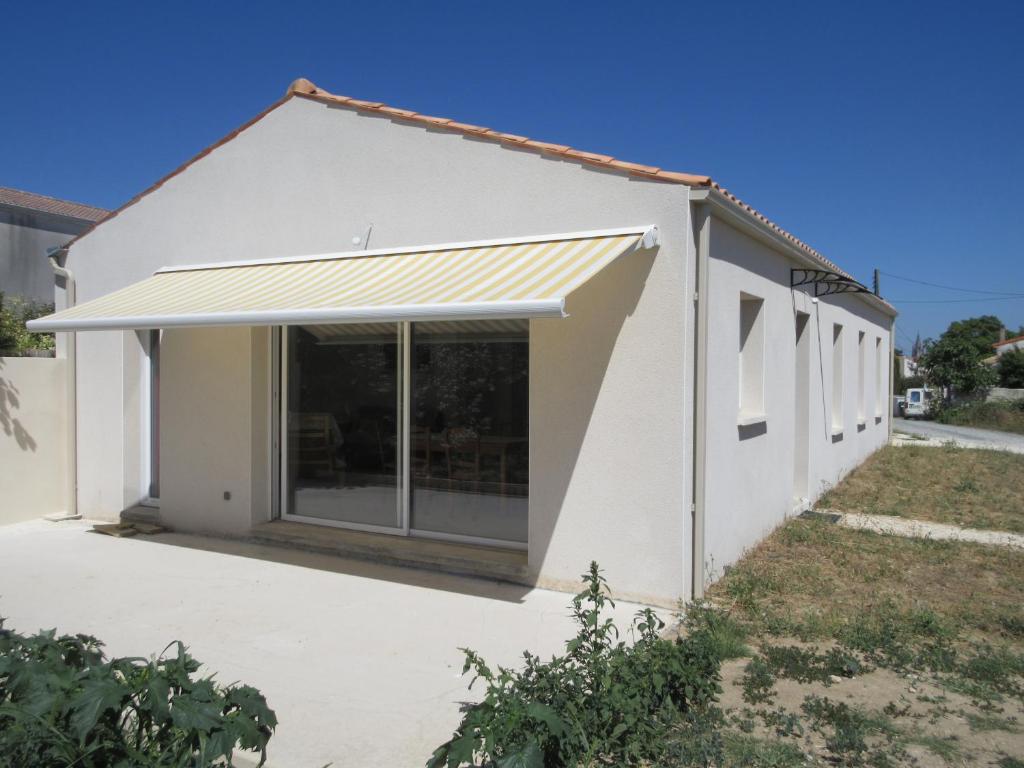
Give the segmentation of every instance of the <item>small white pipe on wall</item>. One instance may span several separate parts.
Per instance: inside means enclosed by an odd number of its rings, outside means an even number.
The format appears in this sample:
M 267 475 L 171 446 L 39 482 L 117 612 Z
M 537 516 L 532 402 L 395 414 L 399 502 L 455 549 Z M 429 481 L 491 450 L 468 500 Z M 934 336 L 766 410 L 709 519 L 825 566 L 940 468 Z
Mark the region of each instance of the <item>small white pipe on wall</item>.
M 66 395 L 67 417 L 67 446 L 66 450 L 67 474 L 66 490 L 67 506 L 66 511 L 45 516 L 47 520 L 56 521 L 78 518 L 77 505 L 77 334 L 72 331 L 67 333 L 65 354 L 67 367 Z M 73 273 L 68 269 L 60 264 L 60 259 L 67 257 L 68 248 L 49 249 L 47 255 L 55 276 L 63 279 L 65 284 L 65 307 L 73 307 L 76 302 L 76 285 Z

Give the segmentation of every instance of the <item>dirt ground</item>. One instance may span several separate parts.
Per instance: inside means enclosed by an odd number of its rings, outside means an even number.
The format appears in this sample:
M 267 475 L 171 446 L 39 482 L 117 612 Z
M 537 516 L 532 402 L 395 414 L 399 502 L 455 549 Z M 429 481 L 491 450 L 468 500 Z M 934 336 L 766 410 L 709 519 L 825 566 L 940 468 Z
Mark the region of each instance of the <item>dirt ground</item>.
M 709 612 L 724 659 L 721 703 L 726 759 L 721 765 L 784 768 L 812 765 L 863 765 L 875 768 L 961 766 L 1024 768 L 1024 552 L 1002 547 L 897 537 L 843 528 L 820 516 L 791 519 L 741 560 L 709 590 Z M 834 489 L 826 503 L 844 510 L 886 514 L 928 507 L 917 503 L 902 507 L 899 499 L 973 497 L 968 525 L 987 518 L 1006 530 L 1024 530 L 1024 466 L 1008 465 L 1024 457 L 948 448 L 886 448 Z
M 836 764 L 835 755 L 826 747 L 826 736 L 803 723 L 802 733 L 781 736 L 776 727 L 766 726 L 758 711 L 784 711 L 801 715 L 801 706 L 808 696 L 822 697 L 868 713 L 883 726 L 883 732 L 868 737 L 868 744 L 886 754 L 894 765 L 911 765 L 920 768 L 947 768 L 952 765 L 991 766 L 1012 765 L 1005 758 L 1024 759 L 1024 704 L 1019 700 L 1007 699 L 997 704 L 979 705 L 978 701 L 916 673 L 901 674 L 885 668 L 877 668 L 851 678 L 844 678 L 827 686 L 819 682 L 803 683 L 785 679 L 776 680 L 772 703 L 752 706 L 743 700 L 742 676 L 749 659 L 734 659 L 723 664 L 722 696 L 720 702 L 727 716 L 755 723 L 749 735 L 767 741 L 784 740 L 798 746 L 808 763 Z

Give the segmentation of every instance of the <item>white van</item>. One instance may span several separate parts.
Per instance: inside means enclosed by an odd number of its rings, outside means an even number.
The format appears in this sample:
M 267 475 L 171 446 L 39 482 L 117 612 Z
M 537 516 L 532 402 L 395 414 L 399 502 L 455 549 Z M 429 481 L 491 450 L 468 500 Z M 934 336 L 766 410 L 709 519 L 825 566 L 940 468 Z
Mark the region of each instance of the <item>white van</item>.
M 930 409 L 933 397 L 932 390 L 925 388 L 911 388 L 906 391 L 905 409 L 904 414 L 906 418 L 921 417 L 925 416 Z

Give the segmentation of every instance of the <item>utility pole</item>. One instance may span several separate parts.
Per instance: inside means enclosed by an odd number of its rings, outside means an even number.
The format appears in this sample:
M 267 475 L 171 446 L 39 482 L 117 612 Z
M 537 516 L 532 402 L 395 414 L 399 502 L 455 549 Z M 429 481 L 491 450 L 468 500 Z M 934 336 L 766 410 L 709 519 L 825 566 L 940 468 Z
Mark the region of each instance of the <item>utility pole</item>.
M 880 296 L 880 273 L 878 268 L 875 268 L 873 272 L 873 292 L 876 296 Z

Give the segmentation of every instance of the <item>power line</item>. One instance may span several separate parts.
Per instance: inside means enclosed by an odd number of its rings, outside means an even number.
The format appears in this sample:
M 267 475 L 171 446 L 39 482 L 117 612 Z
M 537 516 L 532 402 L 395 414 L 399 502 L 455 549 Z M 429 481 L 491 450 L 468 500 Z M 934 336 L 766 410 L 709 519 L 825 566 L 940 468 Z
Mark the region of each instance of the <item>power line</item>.
M 964 299 L 928 300 L 910 300 L 886 298 L 893 303 L 897 303 L 906 304 L 910 303 L 921 304 L 937 304 L 960 303 L 971 303 L 995 301 L 1008 300 L 1012 301 L 1015 300 L 1019 301 L 1024 299 L 1024 294 L 1019 295 L 990 297 L 986 298 Z
M 898 334 L 902 334 L 903 339 L 908 342 L 910 347 L 911 347 L 911 351 L 916 342 L 912 339 L 909 336 L 899 325 L 896 326 Z
M 1005 291 L 993 291 L 978 289 L 971 289 L 934 283 L 906 277 L 883 271 L 880 270 L 880 274 L 899 280 L 922 285 L 960 292 L 984 294 L 1009 298 L 1024 298 L 1024 293 L 1020 293 Z

